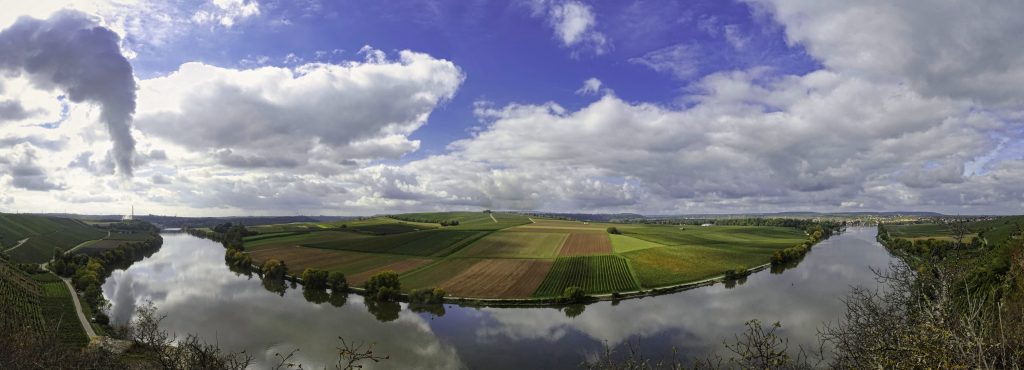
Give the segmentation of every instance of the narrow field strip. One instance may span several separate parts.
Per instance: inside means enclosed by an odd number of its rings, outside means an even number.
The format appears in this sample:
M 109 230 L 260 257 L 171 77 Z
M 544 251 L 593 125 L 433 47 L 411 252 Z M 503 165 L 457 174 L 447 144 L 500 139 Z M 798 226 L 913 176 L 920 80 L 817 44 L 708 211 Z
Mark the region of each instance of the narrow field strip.
M 583 289 L 588 294 L 603 294 L 617 292 L 635 291 L 639 288 L 636 284 L 626 260 L 621 257 L 613 255 L 601 255 L 597 256 L 587 256 L 559 257 L 534 295 L 538 297 L 549 297 L 560 296 L 567 287 L 577 286 Z

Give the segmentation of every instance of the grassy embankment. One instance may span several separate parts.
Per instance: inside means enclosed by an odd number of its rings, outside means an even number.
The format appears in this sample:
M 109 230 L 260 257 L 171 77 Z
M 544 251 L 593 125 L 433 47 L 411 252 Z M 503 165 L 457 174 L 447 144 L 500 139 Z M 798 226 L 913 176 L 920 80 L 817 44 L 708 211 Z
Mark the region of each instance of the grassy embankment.
M 359 286 L 371 276 L 388 269 L 398 273 L 404 290 L 433 287 L 443 288 L 450 296 L 489 299 L 546 299 L 560 296 L 566 287 L 579 286 L 592 295 L 631 292 L 687 283 L 723 275 L 728 270 L 751 268 L 768 263 L 773 252 L 807 241 L 804 232 L 797 228 L 757 226 L 697 226 L 608 224 L 536 219 L 512 213 L 447 212 L 410 214 L 341 222 L 255 226 L 248 229 L 260 233 L 244 238 L 245 249 L 257 265 L 270 258 L 284 261 L 295 275 L 307 268 L 341 272 L 348 276 L 349 284 Z M 622 234 L 611 235 L 605 230 L 614 225 Z

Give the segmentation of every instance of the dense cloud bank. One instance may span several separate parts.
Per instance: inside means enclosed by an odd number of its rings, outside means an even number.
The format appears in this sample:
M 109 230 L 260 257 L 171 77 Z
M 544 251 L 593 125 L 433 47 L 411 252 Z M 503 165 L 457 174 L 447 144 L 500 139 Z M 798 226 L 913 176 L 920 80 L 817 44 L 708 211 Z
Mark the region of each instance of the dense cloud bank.
M 0 149 L 9 158 L 0 164 L 3 187 L 51 191 L 18 194 L 17 203 L 68 201 L 87 207 L 130 198 L 156 207 L 154 213 L 347 214 L 466 208 L 658 213 L 805 210 L 928 210 L 955 213 L 1017 213 L 1024 204 L 1024 150 L 1020 144 L 1024 133 L 1024 45 L 1018 36 L 1024 26 L 1012 19 L 1024 6 L 1016 1 L 987 2 L 984 6 L 952 1 L 933 2 L 927 7 L 909 2 L 749 0 L 750 11 L 785 31 L 786 43 L 806 50 L 822 67 L 808 73 L 788 74 L 762 67 L 709 73 L 693 67 L 690 50 L 665 48 L 621 60 L 624 65 L 645 66 L 683 84 L 678 102 L 659 104 L 622 98 L 600 76 L 587 80 L 577 94 L 594 100 L 580 106 L 557 102 L 475 103 L 478 125 L 439 153 L 422 153 L 416 133 L 424 125 L 440 123 L 430 117 L 452 100 L 467 77 L 455 62 L 412 51 L 387 52 L 365 47 L 356 61 L 242 69 L 188 62 L 165 76 L 140 80 L 135 134 L 141 150 L 131 161 L 142 174 L 124 184 L 108 180 L 114 164 L 123 169 L 124 157 L 99 155 L 105 138 L 84 122 L 96 115 L 72 106 L 60 127 L 46 131 L 24 124 L 33 116 L 65 116 L 10 92 L 18 82 L 6 81 L 0 92 L 0 118 L 12 123 L 0 124 L 0 142 L 21 143 L 19 148 Z M 600 50 L 611 45 L 598 30 L 591 8 L 575 1 L 537 1 L 531 9 L 555 30 L 555 42 L 593 58 L 612 57 Z M 26 73 L 26 61 L 9 62 L 6 55 L 2 67 Z M 97 197 L 95 189 L 107 189 L 122 196 Z M 44 69 L 31 82 L 54 80 Z M 86 93 L 84 101 L 106 103 Z M 51 21 L 27 21 L 38 26 Z

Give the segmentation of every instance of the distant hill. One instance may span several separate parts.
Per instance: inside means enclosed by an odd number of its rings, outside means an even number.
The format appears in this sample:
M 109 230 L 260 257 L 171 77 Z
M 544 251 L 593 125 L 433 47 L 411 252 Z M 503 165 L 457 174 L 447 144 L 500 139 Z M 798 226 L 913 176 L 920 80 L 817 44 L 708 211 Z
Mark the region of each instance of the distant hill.
M 655 220 L 678 219 L 708 219 L 731 218 L 762 217 L 792 217 L 807 218 L 832 216 L 837 217 L 852 217 L 875 216 L 885 217 L 902 216 L 933 217 L 945 216 L 944 214 L 933 212 L 907 211 L 883 212 L 868 211 L 864 212 L 833 212 L 829 213 L 802 211 L 790 211 L 788 212 L 760 213 L 706 214 L 645 215 L 630 213 L 568 213 L 546 212 L 522 212 L 525 214 L 543 217 L 588 221 L 603 222 L 629 220 L 639 220 L 648 219 Z
M 907 211 L 898 211 L 876 212 L 872 211 L 854 212 L 821 212 L 799 211 L 790 211 L 786 212 L 762 213 L 709 214 L 690 214 L 668 215 L 653 215 L 645 216 L 646 218 L 655 219 L 688 218 L 705 218 L 709 219 L 720 218 L 764 217 L 825 217 L 829 216 L 838 217 L 852 217 L 875 216 L 887 217 L 898 216 L 937 217 L 945 216 L 944 214 L 935 212 Z
M 333 217 L 319 218 L 307 216 L 256 216 L 248 217 L 244 216 L 236 217 L 181 217 L 149 215 L 139 215 L 134 218 L 149 222 L 162 228 L 179 228 L 186 225 L 194 227 L 210 227 L 228 222 L 245 225 L 257 225 L 280 224 L 303 222 L 314 222 L 343 220 L 348 218 L 339 218 Z
M 612 214 L 588 213 L 561 213 L 539 212 L 524 212 L 523 214 L 534 216 L 559 219 L 564 219 L 584 221 L 605 222 L 635 219 L 643 219 L 647 217 L 645 216 L 633 213 L 616 213 Z
M 70 249 L 85 241 L 100 239 L 105 236 L 106 232 L 75 219 L 25 214 L 0 214 L 0 249 L 9 255 L 15 262 L 24 263 L 41 263 L 47 261 L 51 258 L 55 248 Z

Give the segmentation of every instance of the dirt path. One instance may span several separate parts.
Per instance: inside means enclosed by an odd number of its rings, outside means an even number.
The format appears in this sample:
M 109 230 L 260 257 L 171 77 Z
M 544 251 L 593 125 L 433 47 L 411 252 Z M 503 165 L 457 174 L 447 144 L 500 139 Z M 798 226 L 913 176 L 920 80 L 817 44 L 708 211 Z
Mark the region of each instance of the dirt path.
M 493 217 L 493 213 L 492 213 L 490 214 L 489 214 L 492 219 L 495 223 L 499 223 L 498 222 L 494 216 Z
M 103 240 L 110 237 L 109 231 L 107 237 L 95 240 L 90 240 L 82 242 L 66 252 L 64 253 L 70 253 L 74 252 L 83 247 L 89 244 Z
M 529 221 L 532 223 L 536 223 L 532 218 L 528 217 Z
M 71 294 L 78 318 L 82 326 L 90 340 L 98 336 L 93 329 L 88 319 L 85 315 L 80 302 L 79 297 L 72 285 L 70 279 L 58 276 L 64 283 Z M 44 270 L 48 270 L 45 263 L 39 266 Z
M 29 240 L 29 238 L 25 238 L 25 239 L 20 240 L 16 245 L 10 248 L 5 250 L 4 252 L 9 252 L 19 247 Z
M 73 299 L 76 310 L 77 315 L 86 333 L 90 339 L 97 337 L 97 335 L 91 326 L 90 322 L 86 317 L 83 311 L 78 295 L 71 284 L 70 279 L 65 278 L 61 277 L 61 279 L 69 290 Z

